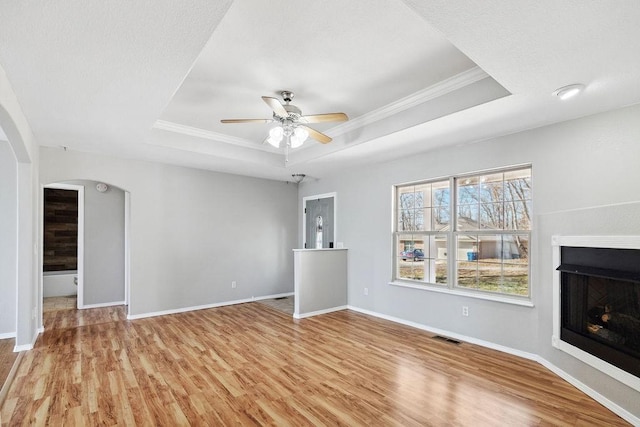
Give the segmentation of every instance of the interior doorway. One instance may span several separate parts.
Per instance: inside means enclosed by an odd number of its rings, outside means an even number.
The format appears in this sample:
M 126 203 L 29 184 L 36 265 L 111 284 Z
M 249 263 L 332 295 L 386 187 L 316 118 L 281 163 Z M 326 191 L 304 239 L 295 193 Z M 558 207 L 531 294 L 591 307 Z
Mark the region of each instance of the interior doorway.
M 77 289 L 76 309 L 83 309 L 122 305 L 128 310 L 130 277 L 129 242 L 130 199 L 128 191 L 100 182 L 85 180 L 72 180 L 43 186 L 42 248 L 43 246 L 41 288 L 41 303 L 46 298 L 59 298 L 61 305 L 67 304 L 71 293 L 69 289 L 71 279 L 72 286 Z M 51 189 L 69 190 L 77 193 L 77 213 L 78 219 L 77 234 L 77 268 L 75 272 L 64 265 L 64 260 L 47 260 L 49 248 L 44 240 L 51 239 L 51 233 L 45 224 L 45 217 L 51 208 L 46 206 L 45 192 Z M 61 272 L 46 271 L 52 263 L 62 264 Z M 39 327 L 43 329 L 42 318 Z M 40 314 L 45 310 L 41 305 Z M 74 234 L 67 230 L 66 235 Z M 59 223 L 65 221 L 53 219 Z M 65 227 L 56 227 L 64 230 Z
M 42 271 L 42 298 L 55 297 L 69 297 L 76 296 L 76 308 L 81 309 L 84 305 L 83 291 L 84 283 L 84 185 L 57 183 L 44 186 L 43 192 L 43 228 L 42 246 L 43 250 Z
M 303 223 L 304 249 L 313 249 L 334 248 L 336 241 L 336 193 L 329 193 L 327 194 L 318 195 L 303 198 Z

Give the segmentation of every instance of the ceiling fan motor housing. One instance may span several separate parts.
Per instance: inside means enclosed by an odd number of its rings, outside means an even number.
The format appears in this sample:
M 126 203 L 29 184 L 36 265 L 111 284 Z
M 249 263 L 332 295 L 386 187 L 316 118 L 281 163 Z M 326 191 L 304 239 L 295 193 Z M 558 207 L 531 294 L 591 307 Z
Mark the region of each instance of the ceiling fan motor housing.
M 284 101 L 288 103 L 291 102 L 294 96 L 294 93 L 290 91 L 283 91 L 282 90 L 281 95 Z

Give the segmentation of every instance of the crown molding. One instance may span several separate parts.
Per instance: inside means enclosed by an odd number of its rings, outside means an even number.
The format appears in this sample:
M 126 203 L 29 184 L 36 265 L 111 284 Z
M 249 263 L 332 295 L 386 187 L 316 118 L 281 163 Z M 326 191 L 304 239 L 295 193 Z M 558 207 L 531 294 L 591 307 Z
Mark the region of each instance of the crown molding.
M 278 150 L 272 149 L 264 144 L 259 145 L 254 142 L 241 138 L 231 136 L 224 134 L 172 122 L 164 120 L 157 120 L 152 127 L 152 128 L 181 134 L 225 143 L 237 146 L 265 151 L 266 152 L 273 152 Z
M 358 117 L 338 125 L 324 132 L 332 138 L 379 121 L 427 102 L 482 80 L 490 76 L 478 66 L 472 68 L 415 93 Z M 269 152 L 279 151 L 273 149 L 267 144 L 258 145 L 254 142 L 241 138 L 163 120 L 157 120 L 153 126 L 153 128 L 191 136 Z
M 476 66 L 424 89 L 363 115 L 336 126 L 325 132 L 332 137 L 352 131 L 370 124 L 379 121 L 426 102 L 490 77 L 484 70 Z

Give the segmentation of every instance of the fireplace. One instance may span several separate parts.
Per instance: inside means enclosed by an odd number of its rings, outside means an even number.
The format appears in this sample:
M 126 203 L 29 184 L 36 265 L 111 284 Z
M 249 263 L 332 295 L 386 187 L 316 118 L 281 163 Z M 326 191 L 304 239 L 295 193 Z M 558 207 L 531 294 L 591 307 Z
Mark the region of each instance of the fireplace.
M 554 299 L 554 330 L 553 345 L 586 362 L 628 385 L 640 391 L 640 237 L 571 237 L 555 236 L 554 241 L 554 266 L 557 270 Z

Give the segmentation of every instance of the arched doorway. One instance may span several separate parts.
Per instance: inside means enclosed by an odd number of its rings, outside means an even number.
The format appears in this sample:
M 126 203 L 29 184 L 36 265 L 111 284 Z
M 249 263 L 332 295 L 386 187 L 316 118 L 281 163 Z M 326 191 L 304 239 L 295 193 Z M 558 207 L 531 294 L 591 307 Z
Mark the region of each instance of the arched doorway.
M 78 309 L 123 305 L 128 305 L 129 266 L 128 257 L 128 193 L 117 187 L 101 182 L 86 180 L 70 180 L 43 186 L 42 208 L 43 222 L 42 297 L 49 302 L 56 298 L 59 308 L 68 308 L 68 301 L 73 298 Z

